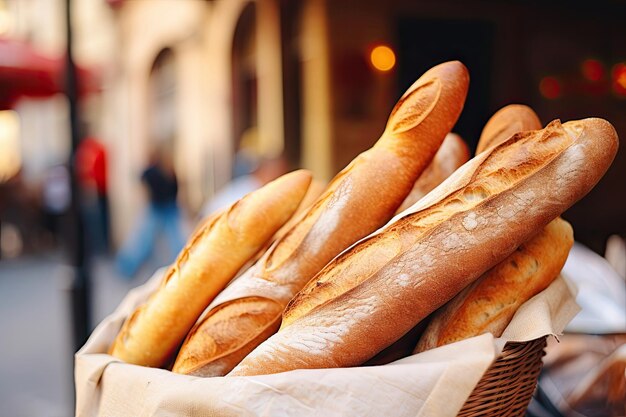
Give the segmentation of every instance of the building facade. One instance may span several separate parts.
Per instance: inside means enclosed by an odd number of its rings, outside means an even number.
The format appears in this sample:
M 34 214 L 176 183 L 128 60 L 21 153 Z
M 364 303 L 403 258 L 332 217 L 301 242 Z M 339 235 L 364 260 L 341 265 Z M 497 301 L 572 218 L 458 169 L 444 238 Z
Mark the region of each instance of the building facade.
M 284 70 L 284 35 L 281 31 L 281 13 L 287 6 L 278 0 L 179 1 L 159 0 L 118 1 L 113 7 L 114 47 L 110 57 L 98 114 L 101 136 L 108 139 L 111 151 L 110 187 L 115 233 L 119 240 L 126 234 L 141 209 L 142 200 L 137 179 L 152 147 L 165 144 L 171 148 L 181 186 L 181 199 L 192 214 L 217 190 L 231 179 L 233 158 L 244 133 L 254 131 L 256 153 L 271 157 L 287 151 L 293 164 L 312 168 L 322 179 L 331 175 L 328 97 L 328 56 L 324 33 L 325 3 L 320 0 L 305 1 L 294 14 L 298 20 L 298 37 L 289 37 L 295 44 L 297 55 L 305 54 L 298 66 L 302 72 L 303 98 L 297 117 L 302 116 L 302 141 L 299 131 L 286 138 L 286 114 L 294 114 L 294 108 L 285 109 Z
M 320 180 L 328 180 L 360 152 L 370 147 L 383 131 L 389 112 L 402 92 L 426 69 L 445 60 L 460 59 L 468 66 L 471 77 L 469 97 L 455 130 L 473 147 L 484 124 L 495 110 L 509 103 L 531 104 L 545 123 L 556 117 L 571 119 L 597 115 L 612 121 L 619 132 L 625 132 L 623 106 L 625 94 L 618 88 L 626 77 L 624 58 L 624 26 L 619 17 L 624 8 L 614 2 L 602 1 L 592 11 L 577 3 L 563 9 L 557 5 L 482 2 L 391 0 L 384 5 L 375 0 L 74 0 L 75 59 L 83 66 L 98 68 L 102 91 L 82 99 L 83 115 L 91 131 L 108 145 L 110 159 L 109 179 L 114 236 L 118 242 L 128 233 L 144 205 L 139 176 L 154 145 L 170 147 L 181 184 L 181 201 L 191 214 L 232 176 L 233 158 L 242 143 L 253 139 L 255 152 L 267 157 L 285 153 L 293 165 L 311 169 Z M 21 100 L 16 107 L 21 121 L 24 165 L 42 164 L 51 155 L 63 155 L 69 147 L 63 121 L 68 117 L 62 96 L 45 101 Z M 49 54 L 63 54 L 63 0 L 3 0 L 0 6 L 15 18 L 11 36 L 24 37 Z M 589 221 L 589 214 L 595 210 L 591 200 L 584 200 L 566 215 L 597 249 L 610 233 L 624 231 L 623 201 L 610 204 L 613 215 Z M 595 192 L 597 201 L 608 201 L 624 173 L 624 152 L 619 152 L 616 163 Z M 372 51 L 383 44 L 396 53 L 395 66 L 382 71 L 372 62 Z M 604 72 L 598 79 L 585 79 L 579 66 L 590 59 Z M 546 79 L 553 84 L 549 97 L 541 86 Z M 614 74 L 623 65 L 624 78 Z

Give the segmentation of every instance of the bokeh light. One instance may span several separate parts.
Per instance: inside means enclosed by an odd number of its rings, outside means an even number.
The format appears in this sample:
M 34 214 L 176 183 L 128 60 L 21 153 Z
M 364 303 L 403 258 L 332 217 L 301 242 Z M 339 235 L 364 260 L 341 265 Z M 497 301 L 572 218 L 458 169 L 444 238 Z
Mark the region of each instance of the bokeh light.
M 562 93 L 562 87 L 560 81 L 556 77 L 552 76 L 546 76 L 541 79 L 539 86 L 539 90 L 542 96 L 547 99 L 556 99 L 560 97 Z
M 593 82 L 597 82 L 602 80 L 605 76 L 605 67 L 603 63 L 596 59 L 587 59 L 582 62 L 581 66 L 581 70 L 583 77 L 589 81 Z
M 626 63 L 618 63 L 613 66 L 612 73 L 612 83 L 613 91 L 619 96 L 626 97 Z
M 396 57 L 394 51 L 388 46 L 384 45 L 381 45 L 374 47 L 370 54 L 370 60 L 374 68 L 382 72 L 387 72 L 394 68 L 396 61 Z

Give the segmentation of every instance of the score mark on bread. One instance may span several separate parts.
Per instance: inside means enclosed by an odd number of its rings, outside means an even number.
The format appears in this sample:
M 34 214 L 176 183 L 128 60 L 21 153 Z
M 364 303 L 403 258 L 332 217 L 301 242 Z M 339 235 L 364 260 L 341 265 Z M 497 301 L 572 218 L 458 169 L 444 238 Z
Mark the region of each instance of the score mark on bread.
M 398 134 L 408 131 L 416 126 L 424 120 L 431 112 L 438 102 L 441 91 L 441 81 L 437 78 L 433 78 L 422 84 L 413 87 L 403 95 L 394 107 L 390 115 L 388 129 L 393 134 Z

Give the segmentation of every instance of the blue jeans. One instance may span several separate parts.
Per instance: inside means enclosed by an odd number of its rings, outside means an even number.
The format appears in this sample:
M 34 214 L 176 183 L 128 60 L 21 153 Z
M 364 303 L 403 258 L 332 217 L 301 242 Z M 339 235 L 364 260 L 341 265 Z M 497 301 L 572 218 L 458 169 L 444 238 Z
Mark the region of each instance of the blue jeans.
M 116 258 L 116 266 L 118 271 L 123 275 L 127 277 L 133 277 L 144 263 L 148 260 L 154 250 L 155 243 L 159 235 L 163 233 L 167 241 L 169 249 L 169 257 L 165 263 L 171 263 L 184 246 L 184 240 L 181 229 L 181 225 L 179 209 L 175 203 L 168 204 L 150 204 L 146 212 L 141 221 L 129 240 L 122 246 Z

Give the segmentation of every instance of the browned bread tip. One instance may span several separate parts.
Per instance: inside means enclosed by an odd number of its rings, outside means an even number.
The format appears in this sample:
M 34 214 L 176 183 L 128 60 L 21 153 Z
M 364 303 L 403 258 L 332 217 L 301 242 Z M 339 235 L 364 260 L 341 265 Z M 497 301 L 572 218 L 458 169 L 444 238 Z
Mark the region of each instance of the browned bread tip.
M 520 132 L 539 129 L 542 127 L 541 123 L 536 113 L 529 106 L 518 104 L 512 104 L 504 107 L 497 111 L 488 121 L 482 131 L 476 150 L 476 154 L 480 153 L 488 148 L 498 145 L 508 139 L 514 134 Z

